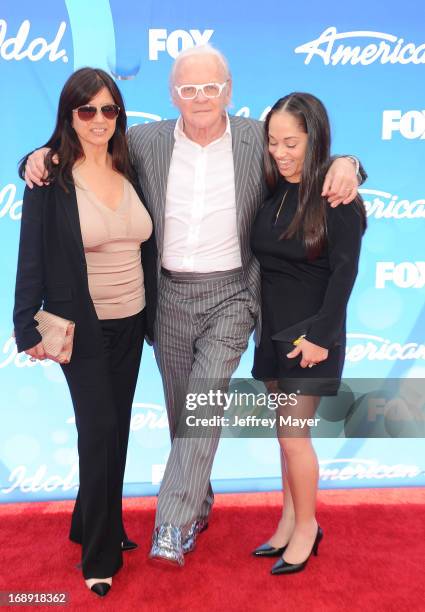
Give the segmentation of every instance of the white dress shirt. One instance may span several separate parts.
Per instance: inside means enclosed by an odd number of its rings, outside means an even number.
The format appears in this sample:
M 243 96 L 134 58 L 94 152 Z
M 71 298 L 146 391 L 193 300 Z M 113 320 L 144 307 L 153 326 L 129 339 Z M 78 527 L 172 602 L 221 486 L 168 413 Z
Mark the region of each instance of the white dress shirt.
M 174 133 L 175 141 L 167 184 L 162 266 L 170 271 L 195 272 L 202 273 L 234 269 L 242 266 L 237 230 L 235 192 L 234 167 L 232 151 L 232 139 L 229 119 L 226 115 L 226 129 L 221 137 L 203 147 L 189 139 L 182 130 L 182 117 L 177 121 Z

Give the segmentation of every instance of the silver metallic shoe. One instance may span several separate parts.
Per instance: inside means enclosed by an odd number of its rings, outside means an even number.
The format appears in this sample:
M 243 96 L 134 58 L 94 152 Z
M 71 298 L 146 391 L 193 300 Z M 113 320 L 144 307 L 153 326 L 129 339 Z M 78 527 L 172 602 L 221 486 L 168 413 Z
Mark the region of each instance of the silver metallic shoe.
M 152 540 L 152 547 L 149 555 L 150 559 L 168 562 L 180 566 L 184 566 L 184 559 L 182 547 L 182 532 L 180 528 L 168 523 L 165 523 L 155 528 Z
M 202 532 L 206 530 L 208 526 L 208 520 L 205 516 L 204 518 L 198 519 L 192 522 L 190 525 L 186 535 L 183 540 L 182 547 L 183 553 L 186 554 L 193 551 L 196 545 L 196 540 L 198 535 Z

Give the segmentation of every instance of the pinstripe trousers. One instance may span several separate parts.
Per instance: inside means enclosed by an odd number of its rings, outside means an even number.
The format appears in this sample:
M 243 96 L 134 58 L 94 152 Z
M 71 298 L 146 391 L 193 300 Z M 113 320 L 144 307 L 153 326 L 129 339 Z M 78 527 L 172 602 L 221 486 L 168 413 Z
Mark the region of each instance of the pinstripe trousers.
M 182 528 L 197 518 L 207 517 L 214 499 L 209 478 L 219 441 L 219 433 L 209 437 L 180 435 L 179 422 L 187 416 L 185 403 L 187 394 L 205 391 L 206 380 L 210 389 L 226 391 L 231 377 L 238 365 L 254 326 L 257 306 L 247 287 L 241 270 L 207 274 L 195 279 L 190 275 L 173 273 L 171 278 L 162 274 L 160 279 L 155 341 L 155 353 L 163 381 L 172 445 L 159 493 L 156 516 L 156 526 L 167 522 Z M 214 414 L 220 413 L 214 407 Z

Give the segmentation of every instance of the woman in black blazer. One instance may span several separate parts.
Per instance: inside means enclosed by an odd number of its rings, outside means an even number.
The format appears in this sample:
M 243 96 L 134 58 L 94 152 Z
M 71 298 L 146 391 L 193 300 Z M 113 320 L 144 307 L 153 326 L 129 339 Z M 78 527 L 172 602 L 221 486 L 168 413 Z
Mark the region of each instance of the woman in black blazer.
M 33 360 L 46 357 L 34 315 L 42 307 L 47 311 L 75 322 L 74 349 L 70 363 L 61 366 L 69 387 L 74 407 L 78 437 L 80 486 L 72 518 L 70 538 L 82 544 L 82 571 L 88 587 L 101 597 L 109 591 L 113 576 L 122 565 L 122 551 L 137 547 L 126 536 L 122 521 L 122 492 L 132 404 L 141 357 L 144 335 L 152 339 L 156 298 L 154 276 L 155 248 L 150 217 L 141 202 L 143 197 L 136 183 L 129 159 L 126 141 L 126 117 L 122 97 L 111 76 L 99 69 L 84 68 L 76 72 L 68 79 L 61 93 L 55 131 L 46 145 L 50 150 L 46 158 L 48 185 L 25 190 L 24 194 L 14 312 L 15 333 L 18 351 L 25 351 Z M 60 164 L 53 163 L 52 158 L 56 153 Z M 26 161 L 19 168 L 22 176 Z

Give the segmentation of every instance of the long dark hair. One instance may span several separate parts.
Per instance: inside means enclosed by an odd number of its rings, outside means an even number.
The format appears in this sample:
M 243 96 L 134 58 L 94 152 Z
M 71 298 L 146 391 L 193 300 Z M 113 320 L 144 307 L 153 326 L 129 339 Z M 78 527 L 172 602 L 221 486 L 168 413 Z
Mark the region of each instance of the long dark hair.
M 56 123 L 53 133 L 44 146 L 49 148 L 50 152 L 46 155 L 45 162 L 48 175 L 43 181 L 50 182 L 56 180 L 68 192 L 67 184 L 72 183 L 72 169 L 76 161 L 84 157 L 84 152 L 78 137 L 72 126 L 72 110 L 86 104 L 104 88 L 109 91 L 114 101 L 121 109 L 116 121 L 116 129 L 108 144 L 108 151 L 111 155 L 113 168 L 134 183 L 134 172 L 130 162 L 126 137 L 127 122 L 123 98 L 113 79 L 102 69 L 85 67 L 75 71 L 67 80 L 60 94 Z M 20 161 L 19 174 L 23 179 L 28 154 Z M 58 155 L 59 164 L 54 164 L 52 160 L 53 155 Z
M 289 112 L 298 122 L 300 127 L 308 136 L 307 145 L 300 184 L 297 210 L 291 223 L 280 238 L 290 238 L 296 235 L 302 237 L 309 259 L 315 259 L 321 252 L 326 240 L 326 212 L 328 203 L 321 195 L 324 179 L 330 164 L 330 155 L 331 135 L 328 114 L 322 102 L 316 97 L 308 93 L 294 92 L 279 99 L 273 106 L 267 115 L 264 124 L 265 133 L 264 156 L 264 166 L 266 182 L 271 192 L 274 192 L 278 184 L 280 174 L 276 164 L 268 149 L 269 124 L 272 116 L 276 113 Z M 356 205 L 363 216 L 365 228 L 366 224 L 365 210 L 362 199 L 359 195 L 352 205 Z

